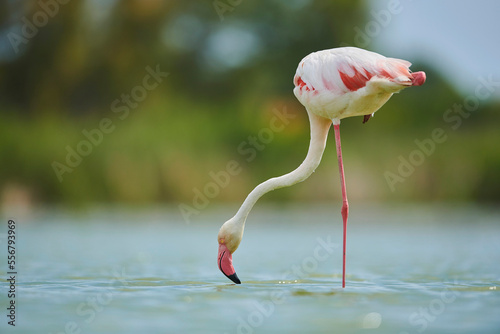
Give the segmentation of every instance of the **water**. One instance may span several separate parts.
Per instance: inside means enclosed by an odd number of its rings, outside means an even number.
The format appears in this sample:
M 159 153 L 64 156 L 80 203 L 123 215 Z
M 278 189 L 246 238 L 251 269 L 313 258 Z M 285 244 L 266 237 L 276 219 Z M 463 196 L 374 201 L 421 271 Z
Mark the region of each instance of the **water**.
M 0 333 L 7 333 L 448 333 L 500 333 L 500 212 L 488 208 L 408 206 L 398 208 L 351 204 L 348 235 L 347 288 L 341 289 L 341 217 L 336 206 L 274 207 L 258 206 L 249 218 L 243 241 L 234 257 L 235 267 L 243 285 L 235 285 L 222 275 L 216 267 L 217 246 L 216 237 L 219 227 L 234 211 L 234 207 L 204 212 L 189 225 L 183 222 L 176 209 L 134 211 L 120 210 L 97 211 L 81 216 L 52 212 L 22 219 L 17 224 L 17 265 L 16 328 L 7 325 L 7 270 L 3 258 L 0 273 Z M 2 258 L 6 256 L 5 234 L 0 235 Z M 2 224 L 0 233 L 6 233 L 6 224 Z

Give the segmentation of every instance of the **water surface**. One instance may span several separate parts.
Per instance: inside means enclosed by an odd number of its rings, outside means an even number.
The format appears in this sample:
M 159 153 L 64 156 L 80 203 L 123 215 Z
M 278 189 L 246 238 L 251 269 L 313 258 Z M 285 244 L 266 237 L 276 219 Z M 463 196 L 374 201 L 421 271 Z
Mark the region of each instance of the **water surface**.
M 216 236 L 220 225 L 235 212 L 233 207 L 204 212 L 187 225 L 175 209 L 130 211 L 125 209 L 99 210 L 77 215 L 53 211 L 43 213 L 17 221 L 18 248 L 16 328 L 7 325 L 6 311 L 8 286 L 6 261 L 2 260 L 0 275 L 1 332 L 34 333 L 438 333 L 500 333 L 500 212 L 492 209 L 456 206 L 415 206 L 391 207 L 371 205 L 351 206 L 348 235 L 347 288 L 341 289 L 341 220 L 338 208 L 333 206 L 258 206 L 248 219 L 244 239 L 234 257 L 235 267 L 243 285 L 234 285 L 218 271 L 216 264 L 217 248 Z M 6 257 L 4 233 L 0 238 L 1 258 Z M 6 222 L 1 231 L 6 233 Z

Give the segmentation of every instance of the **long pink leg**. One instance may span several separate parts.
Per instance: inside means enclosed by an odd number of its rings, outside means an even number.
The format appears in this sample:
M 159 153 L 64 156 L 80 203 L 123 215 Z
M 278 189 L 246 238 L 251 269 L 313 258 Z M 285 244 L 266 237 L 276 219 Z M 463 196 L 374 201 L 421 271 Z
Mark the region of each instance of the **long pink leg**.
M 342 159 L 342 155 L 339 124 L 335 124 L 334 127 L 336 146 L 337 155 L 341 182 L 343 202 L 341 212 L 343 219 L 343 268 L 342 283 L 342 287 L 345 288 L 345 276 L 346 254 L 346 231 L 348 215 L 349 207 L 347 198 L 345 181 L 343 163 Z

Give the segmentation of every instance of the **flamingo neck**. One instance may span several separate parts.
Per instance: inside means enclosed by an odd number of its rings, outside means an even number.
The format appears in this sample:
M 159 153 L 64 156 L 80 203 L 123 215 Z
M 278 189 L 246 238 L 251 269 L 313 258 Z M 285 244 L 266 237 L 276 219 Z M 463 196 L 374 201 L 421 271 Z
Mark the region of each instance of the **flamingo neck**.
M 327 137 L 332 121 L 326 118 L 318 116 L 308 111 L 310 123 L 311 135 L 310 143 L 307 155 L 305 159 L 299 167 L 290 173 L 277 177 L 272 178 L 258 185 L 247 197 L 233 219 L 243 230 L 247 216 L 260 197 L 273 190 L 290 186 L 303 181 L 309 177 L 314 172 L 321 160 L 326 144 Z

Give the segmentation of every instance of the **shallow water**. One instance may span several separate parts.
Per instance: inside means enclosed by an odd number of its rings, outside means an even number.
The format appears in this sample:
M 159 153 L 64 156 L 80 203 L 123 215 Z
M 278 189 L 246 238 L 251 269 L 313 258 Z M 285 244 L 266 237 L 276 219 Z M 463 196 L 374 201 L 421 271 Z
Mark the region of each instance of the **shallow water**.
M 486 208 L 451 206 L 443 207 L 421 206 L 387 207 L 351 204 L 348 232 L 347 287 L 341 289 L 341 218 L 336 206 L 272 207 L 258 206 L 248 219 L 244 239 L 234 257 L 235 267 L 243 285 L 234 285 L 218 271 L 216 264 L 217 248 L 216 236 L 220 225 L 235 212 L 233 207 L 204 212 L 189 225 L 183 222 L 176 209 L 140 211 L 104 210 L 76 216 L 53 211 L 17 221 L 17 245 L 16 328 L 7 325 L 6 308 L 9 302 L 6 263 L 3 259 L 0 274 L 0 332 L 35 333 L 439 333 L 500 333 L 500 212 Z M 6 221 L 0 229 L 0 258 L 6 257 Z

